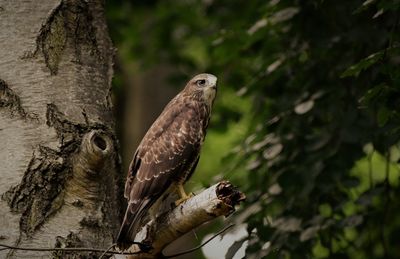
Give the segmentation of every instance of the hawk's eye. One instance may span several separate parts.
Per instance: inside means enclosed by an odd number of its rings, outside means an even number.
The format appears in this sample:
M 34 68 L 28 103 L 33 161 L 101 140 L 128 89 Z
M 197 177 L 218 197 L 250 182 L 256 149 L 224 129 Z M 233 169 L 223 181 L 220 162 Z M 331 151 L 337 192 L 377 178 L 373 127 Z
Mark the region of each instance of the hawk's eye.
M 207 80 L 202 79 L 201 80 L 197 80 L 196 83 L 197 85 L 201 87 L 205 85 L 206 81 Z

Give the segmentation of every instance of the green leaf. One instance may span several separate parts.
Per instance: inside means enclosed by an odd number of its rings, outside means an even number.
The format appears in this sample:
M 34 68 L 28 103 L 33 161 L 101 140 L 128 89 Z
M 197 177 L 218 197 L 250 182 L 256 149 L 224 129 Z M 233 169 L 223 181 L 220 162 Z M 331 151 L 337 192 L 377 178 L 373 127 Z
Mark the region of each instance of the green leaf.
M 301 232 L 300 237 L 300 241 L 303 242 L 315 237 L 320 229 L 322 227 L 318 225 L 317 226 L 313 226 L 309 227 Z
M 362 6 L 367 6 L 371 4 L 377 0 L 365 0 L 367 1 L 363 2 Z
M 270 22 L 273 24 L 286 21 L 290 19 L 299 12 L 299 8 L 295 7 L 289 7 L 284 9 L 283 9 L 275 13 L 270 18 Z
M 383 127 L 387 122 L 390 117 L 390 111 L 386 108 L 388 107 L 383 106 L 378 110 L 377 117 L 378 125 L 381 127 Z
M 367 105 L 372 102 L 376 100 L 377 96 L 378 98 L 387 86 L 387 85 L 383 83 L 378 85 L 377 85 L 370 89 L 360 98 L 359 103 L 361 103 L 363 105 Z
M 330 217 L 332 214 L 332 208 L 328 203 L 324 203 L 319 206 L 319 211 L 322 216 L 326 217 Z
M 384 51 L 380 51 L 373 54 L 372 54 L 366 58 L 363 59 L 359 62 L 358 63 L 351 66 L 341 74 L 341 78 L 349 77 L 351 76 L 358 77 L 361 71 L 368 69 L 369 67 L 373 65 L 377 62 L 383 57 Z
M 294 110 L 297 114 L 301 115 L 306 113 L 312 109 L 314 105 L 314 101 L 313 100 L 309 100 L 295 106 Z
M 313 248 L 312 251 L 315 257 L 320 258 L 328 257 L 329 253 L 329 249 L 328 249 L 322 245 L 320 241 L 319 240 Z

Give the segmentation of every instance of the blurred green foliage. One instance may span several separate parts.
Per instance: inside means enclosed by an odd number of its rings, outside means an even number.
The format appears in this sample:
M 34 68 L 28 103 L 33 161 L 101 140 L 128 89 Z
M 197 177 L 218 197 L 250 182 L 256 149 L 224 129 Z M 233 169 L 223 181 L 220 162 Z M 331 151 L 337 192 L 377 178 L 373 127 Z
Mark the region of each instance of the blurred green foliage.
M 145 67 L 164 61 L 177 68 L 179 86 L 193 73 L 208 71 L 219 76 L 219 92 L 208 136 L 203 151 L 197 179 L 205 184 L 211 184 L 210 177 L 218 171 L 239 186 L 248 196 L 245 208 L 235 216 L 248 226 L 246 258 L 400 258 L 400 203 L 396 196 L 400 194 L 399 140 L 400 126 L 400 65 L 399 30 L 400 0 L 376 0 L 359 1 L 293 0 L 249 1 L 229 0 L 204 0 L 124 1 L 107 2 L 110 31 L 124 58 L 137 60 Z

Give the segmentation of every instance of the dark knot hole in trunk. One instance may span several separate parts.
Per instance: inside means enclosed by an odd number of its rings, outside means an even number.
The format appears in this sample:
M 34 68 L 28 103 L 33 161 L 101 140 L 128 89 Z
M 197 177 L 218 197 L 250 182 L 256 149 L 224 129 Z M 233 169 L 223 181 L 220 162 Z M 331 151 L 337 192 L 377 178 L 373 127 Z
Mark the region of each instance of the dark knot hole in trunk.
M 105 139 L 97 134 L 96 134 L 93 139 L 94 144 L 100 149 L 103 151 L 105 151 L 107 148 L 107 143 Z

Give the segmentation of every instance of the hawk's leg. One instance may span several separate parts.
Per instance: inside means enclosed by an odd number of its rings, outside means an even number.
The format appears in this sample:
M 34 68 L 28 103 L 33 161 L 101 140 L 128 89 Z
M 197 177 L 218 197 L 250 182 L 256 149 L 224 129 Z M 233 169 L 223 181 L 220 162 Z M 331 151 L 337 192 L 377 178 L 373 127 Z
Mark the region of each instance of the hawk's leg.
M 179 205 L 188 199 L 194 196 L 194 194 L 193 193 L 187 194 L 186 193 L 183 186 L 183 183 L 179 183 L 177 186 L 177 192 L 180 197 L 181 198 L 175 201 L 175 205 L 177 206 Z

